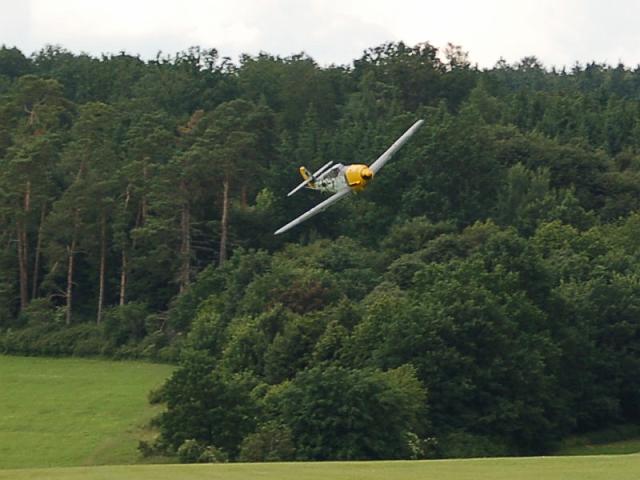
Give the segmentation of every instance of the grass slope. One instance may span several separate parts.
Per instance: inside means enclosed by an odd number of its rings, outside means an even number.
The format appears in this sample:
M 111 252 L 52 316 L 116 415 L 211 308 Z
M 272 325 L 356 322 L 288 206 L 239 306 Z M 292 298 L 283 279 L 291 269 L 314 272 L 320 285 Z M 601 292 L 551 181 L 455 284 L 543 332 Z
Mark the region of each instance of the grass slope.
M 138 362 L 117 362 L 100 360 L 32 358 L 0 356 L 0 468 L 52 467 L 82 465 L 128 464 L 138 461 L 137 442 L 145 434 L 144 426 L 158 409 L 148 405 L 147 396 L 149 390 L 161 384 L 174 367 Z
M 579 444 L 566 446 L 557 452 L 557 455 L 605 455 L 628 454 L 640 452 L 640 439 L 630 439 L 628 440 L 623 440 L 602 444 Z
M 598 455 L 605 454 L 610 455 L 619 454 L 640 453 L 640 425 L 618 425 L 606 429 L 585 434 L 572 436 L 565 439 L 555 453 L 557 455 Z
M 120 480 L 128 479 L 171 480 L 175 479 L 188 480 L 244 480 L 248 479 L 277 480 L 387 480 L 391 479 L 414 480 L 541 480 L 637 480 L 640 469 L 640 455 L 616 456 L 558 457 L 517 458 L 390 462 L 353 462 L 197 465 L 161 465 L 73 468 L 37 470 L 0 470 L 0 480 Z

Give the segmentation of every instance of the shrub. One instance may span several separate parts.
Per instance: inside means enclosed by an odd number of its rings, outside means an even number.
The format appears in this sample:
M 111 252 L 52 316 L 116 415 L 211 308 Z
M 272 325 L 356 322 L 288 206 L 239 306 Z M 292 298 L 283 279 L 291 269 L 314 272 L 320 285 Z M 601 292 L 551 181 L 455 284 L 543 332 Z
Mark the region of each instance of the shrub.
M 64 328 L 49 322 L 49 324 L 37 324 L 18 330 L 8 330 L 4 335 L 0 336 L 0 351 L 4 353 L 28 355 L 41 355 L 50 356 L 95 354 L 101 352 L 101 343 L 100 328 L 94 324 L 84 323 Z
M 181 444 L 177 451 L 180 462 L 185 463 L 223 463 L 228 462 L 228 455 L 222 450 L 214 446 L 203 444 L 194 439 L 188 439 Z M 155 453 L 155 449 L 150 448 L 151 453 Z M 145 450 L 148 445 L 143 447 Z
M 181 463 L 194 463 L 198 462 L 200 458 L 204 451 L 205 447 L 198 442 L 194 439 L 187 439 L 180 445 L 177 451 L 178 457 Z
M 56 316 L 55 313 L 55 308 L 47 298 L 39 298 L 31 301 L 19 315 L 19 324 L 24 325 L 40 325 L 53 323 Z
M 437 449 L 438 456 L 442 458 L 461 458 L 484 457 L 509 456 L 516 453 L 505 444 L 496 439 L 485 436 L 472 434 L 460 431 L 451 433 L 440 438 Z
M 223 451 L 214 446 L 208 446 L 203 449 L 201 454 L 198 459 L 198 463 L 226 463 L 229 459 L 227 454 Z
M 146 334 L 146 319 L 149 314 L 148 308 L 146 304 L 132 302 L 125 305 L 118 306 L 107 310 L 104 317 L 104 333 L 110 344 L 116 347 L 120 347 L 125 344 L 141 340 Z
M 241 375 L 229 375 L 225 372 L 212 369 L 215 361 L 200 353 L 185 353 L 185 358 L 182 368 L 176 370 L 163 387 L 162 397 L 167 405 L 167 410 L 160 415 L 158 422 L 161 432 L 161 438 L 171 447 L 193 446 L 186 440 L 194 440 L 203 448 L 207 445 L 215 445 L 223 449 L 233 458 L 237 456 L 239 445 L 248 432 L 254 431 L 257 411 L 256 401 L 250 394 L 255 382 L 252 377 Z
M 97 335 L 92 336 L 78 340 L 73 350 L 73 356 L 86 356 L 101 355 L 104 345 L 104 341 L 101 337 Z
M 137 448 L 143 458 L 147 458 L 152 456 L 156 453 L 154 448 L 153 447 L 149 442 L 142 440 L 140 440 Z
M 288 427 L 271 422 L 264 425 L 256 432 L 248 435 L 242 442 L 240 449 L 239 460 L 247 462 L 284 461 L 293 460 L 295 455 L 295 448 L 291 431 Z
M 164 391 L 163 386 L 160 386 L 149 391 L 148 396 L 148 400 L 150 404 L 155 405 L 162 403 L 164 400 Z
M 276 413 L 278 419 L 290 429 L 295 440 L 297 458 L 307 460 L 341 460 L 406 458 L 412 454 L 407 437 L 408 432 L 421 432 L 424 421 L 424 408 L 426 393 L 421 383 L 417 380 L 415 370 L 408 365 L 384 372 L 372 369 L 350 369 L 333 365 L 319 365 L 298 374 L 295 379 L 272 388 L 265 398 L 266 407 Z

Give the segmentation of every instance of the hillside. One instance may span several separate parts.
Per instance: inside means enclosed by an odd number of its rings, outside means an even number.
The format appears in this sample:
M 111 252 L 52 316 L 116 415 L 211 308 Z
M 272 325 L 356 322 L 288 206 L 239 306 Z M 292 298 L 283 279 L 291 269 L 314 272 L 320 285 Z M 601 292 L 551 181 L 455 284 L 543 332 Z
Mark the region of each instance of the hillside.
M 147 423 L 158 410 L 149 406 L 147 398 L 149 390 L 159 386 L 173 370 L 172 366 L 135 362 L 115 362 L 100 360 L 33 358 L 0 356 L 0 469 L 136 463 L 140 460 L 137 448 L 139 439 L 148 437 Z
M 97 58 L 50 46 L 28 57 L 17 49 L 0 47 L 0 322 L 0 352 L 14 354 L 158 359 L 180 364 L 155 397 L 167 405 L 158 422 L 160 437 L 146 447 L 191 462 L 213 460 L 375 460 L 549 454 L 563 438 L 622 424 L 640 424 L 640 70 L 625 66 L 591 63 L 561 70 L 545 68 L 534 56 L 480 70 L 461 48 L 397 42 L 369 48 L 350 65 L 322 67 L 304 53 L 283 58 L 265 53 L 230 62 L 213 49 L 194 48 L 146 61 L 125 53 Z M 298 170 L 302 163 L 312 170 L 329 161 L 370 164 L 419 117 L 425 124 L 362 192 L 280 236 L 272 233 L 324 197 L 305 190 L 288 199 L 285 194 L 300 181 Z

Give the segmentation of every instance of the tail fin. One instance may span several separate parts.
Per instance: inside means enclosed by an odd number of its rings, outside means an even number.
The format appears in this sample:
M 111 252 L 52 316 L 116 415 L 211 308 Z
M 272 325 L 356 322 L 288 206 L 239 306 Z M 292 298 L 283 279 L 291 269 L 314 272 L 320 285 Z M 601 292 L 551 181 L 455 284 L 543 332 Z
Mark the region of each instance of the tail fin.
M 306 186 L 311 188 L 315 188 L 315 181 L 321 173 L 325 172 L 333 163 L 333 161 L 329 161 L 323 166 L 319 170 L 312 174 L 302 165 L 299 170 L 301 175 L 304 179 L 302 183 L 292 190 L 287 196 L 290 196 Z
M 302 177 L 305 181 L 309 180 L 312 176 L 312 174 L 303 166 L 299 167 L 299 171 Z M 312 181 L 307 184 L 312 188 L 314 187 L 314 182 Z

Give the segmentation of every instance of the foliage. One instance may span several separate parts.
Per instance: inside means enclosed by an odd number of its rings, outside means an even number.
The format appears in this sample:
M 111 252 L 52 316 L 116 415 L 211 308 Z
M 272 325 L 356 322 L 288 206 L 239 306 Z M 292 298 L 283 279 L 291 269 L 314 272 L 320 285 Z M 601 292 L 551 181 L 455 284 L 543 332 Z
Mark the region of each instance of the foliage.
M 174 452 L 181 448 L 185 460 L 393 458 L 545 453 L 564 436 L 640 419 L 640 258 L 638 254 L 640 173 L 639 71 L 621 65 L 577 64 L 569 71 L 548 70 L 534 57 L 480 71 L 460 46 L 449 45 L 441 52 L 427 42 L 413 46 L 392 42 L 368 49 L 350 66 L 321 67 L 309 56 L 244 55 L 237 66 L 213 49 L 194 48 L 148 61 L 122 53 L 94 58 L 50 46 L 27 58 L 19 49 L 0 47 L 0 313 L 0 351 L 33 355 L 97 355 L 152 358 L 178 362 L 180 367 L 154 399 L 166 401 L 158 446 Z M 285 198 L 301 161 L 312 168 L 327 162 L 370 163 L 419 117 L 426 123 L 363 195 L 354 196 L 283 236 L 273 237 L 275 228 L 320 201 L 315 192 L 300 192 L 294 201 Z
M 402 458 L 408 455 L 407 433 L 416 431 L 420 434 L 425 392 L 415 376 L 415 371 L 408 366 L 382 373 L 374 370 L 352 370 L 341 367 L 320 364 L 299 374 L 294 380 L 274 388 L 266 398 L 267 408 L 274 411 L 277 418 L 291 429 L 297 448 L 297 459 L 309 460 Z
M 177 451 L 178 459 L 183 463 L 217 463 L 226 462 L 228 458 L 225 453 L 213 446 L 203 446 L 193 439 L 186 439 L 180 446 Z
M 149 313 L 146 305 L 131 302 L 125 305 L 114 307 L 105 314 L 104 325 L 104 334 L 111 347 L 118 347 L 130 341 L 136 342 L 141 340 L 147 334 L 145 320 Z
M 238 460 L 243 462 L 292 461 L 295 457 L 295 445 L 293 440 L 291 430 L 287 427 L 273 422 L 269 422 L 260 427 L 258 431 L 248 435 L 243 440 L 241 444 Z
M 171 448 L 178 449 L 189 439 L 201 446 L 214 445 L 233 455 L 237 454 L 238 445 L 245 435 L 254 429 L 255 403 L 250 395 L 252 385 L 250 380 L 239 376 L 228 377 L 219 372 L 210 370 L 212 364 L 200 354 L 189 354 L 184 364 L 189 366 L 176 371 L 162 389 L 163 400 L 167 403 L 168 410 L 162 414 L 158 422 L 162 429 L 164 437 Z M 194 449 L 189 446 L 189 452 Z

